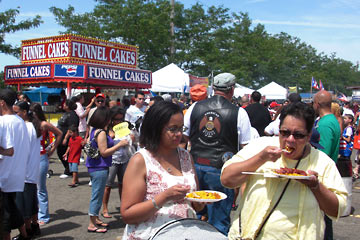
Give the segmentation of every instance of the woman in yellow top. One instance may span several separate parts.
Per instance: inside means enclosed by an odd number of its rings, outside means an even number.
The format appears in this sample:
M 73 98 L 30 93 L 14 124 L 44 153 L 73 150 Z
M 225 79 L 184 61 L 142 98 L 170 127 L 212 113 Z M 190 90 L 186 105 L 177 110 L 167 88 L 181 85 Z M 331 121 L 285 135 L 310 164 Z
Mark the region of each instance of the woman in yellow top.
M 251 142 L 240 151 L 230 160 L 225 163 L 222 170 L 221 181 L 224 186 L 231 188 L 236 188 L 246 183 L 245 189 L 240 201 L 240 214 L 233 220 L 228 239 L 324 239 L 324 214 L 336 220 L 345 208 L 347 195 L 343 182 L 334 162 L 325 154 L 312 147 L 309 143 L 315 116 L 314 110 L 304 103 L 299 102 L 288 105 L 282 110 L 280 118 L 280 137 L 264 137 L 256 139 Z M 311 179 L 298 180 L 283 178 L 272 178 L 261 175 L 247 175 L 242 172 L 256 172 L 263 173 L 280 167 L 296 168 L 307 172 Z M 285 149 L 289 149 L 288 153 Z

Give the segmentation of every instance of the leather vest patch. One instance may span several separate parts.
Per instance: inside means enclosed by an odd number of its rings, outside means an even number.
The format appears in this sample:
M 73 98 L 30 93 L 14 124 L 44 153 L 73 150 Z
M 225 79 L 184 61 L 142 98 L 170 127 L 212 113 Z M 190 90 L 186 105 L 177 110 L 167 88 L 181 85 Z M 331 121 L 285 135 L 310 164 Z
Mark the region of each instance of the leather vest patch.
M 217 144 L 220 142 L 218 141 L 221 131 L 221 116 L 215 111 L 208 111 L 204 113 L 203 117 L 200 122 L 199 127 L 199 133 L 200 131 L 199 139 L 202 143 L 208 146 L 212 146 Z

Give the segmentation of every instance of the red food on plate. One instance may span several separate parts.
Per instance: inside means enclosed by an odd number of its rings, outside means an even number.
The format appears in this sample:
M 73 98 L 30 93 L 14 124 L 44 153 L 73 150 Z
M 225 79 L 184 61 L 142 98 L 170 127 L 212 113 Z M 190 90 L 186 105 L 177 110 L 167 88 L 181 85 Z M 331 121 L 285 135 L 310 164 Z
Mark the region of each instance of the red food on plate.
M 284 167 L 286 168 L 274 169 L 273 171 L 278 174 L 293 176 L 307 176 L 307 173 L 305 171 L 297 169 L 292 168 L 288 168 Z

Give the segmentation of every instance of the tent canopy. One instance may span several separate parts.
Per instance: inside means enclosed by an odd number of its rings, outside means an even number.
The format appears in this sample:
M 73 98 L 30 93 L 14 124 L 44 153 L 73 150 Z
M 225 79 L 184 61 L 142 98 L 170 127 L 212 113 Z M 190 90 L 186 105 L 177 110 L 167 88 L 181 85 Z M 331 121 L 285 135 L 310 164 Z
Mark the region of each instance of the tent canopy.
M 239 98 L 237 97 L 241 97 L 247 94 L 252 94 L 252 93 L 254 90 L 243 86 L 239 84 L 236 84 L 235 86 L 234 93 L 234 97 Z
M 44 104 L 44 102 L 48 102 L 48 97 L 52 95 L 55 96 L 59 96 L 60 93 L 62 89 L 60 88 L 49 88 L 45 86 L 41 86 L 41 87 L 28 91 L 24 91 L 25 94 L 30 98 L 32 102 L 38 102 L 42 104 Z
M 281 99 L 285 100 L 287 96 L 287 89 L 278 84 L 274 82 L 271 82 L 258 90 L 262 95 L 266 97 L 266 99 L 271 99 L 275 100 L 277 99 Z
M 152 86 L 151 91 L 156 92 L 184 92 L 184 89 L 188 87 L 189 85 L 189 77 L 187 73 L 186 73 L 176 65 L 172 63 L 163 68 L 158 70 L 152 74 Z

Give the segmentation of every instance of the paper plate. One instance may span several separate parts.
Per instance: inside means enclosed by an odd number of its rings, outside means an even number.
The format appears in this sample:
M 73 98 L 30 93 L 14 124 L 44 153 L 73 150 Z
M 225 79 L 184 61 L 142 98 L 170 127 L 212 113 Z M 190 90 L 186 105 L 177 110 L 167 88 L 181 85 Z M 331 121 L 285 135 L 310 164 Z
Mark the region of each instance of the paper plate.
M 200 190 L 202 191 L 211 193 L 215 193 L 219 194 L 221 198 L 219 199 L 203 199 L 195 198 L 185 197 L 185 199 L 186 199 L 193 202 L 206 202 L 208 203 L 213 202 L 217 202 L 223 200 L 227 198 L 227 195 L 221 192 L 209 190 Z M 198 192 L 200 191 L 195 191 Z
M 296 179 L 303 179 L 308 180 L 312 177 L 310 176 L 295 176 L 291 175 L 279 174 L 274 172 L 270 173 L 281 178 Z

